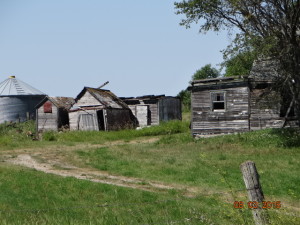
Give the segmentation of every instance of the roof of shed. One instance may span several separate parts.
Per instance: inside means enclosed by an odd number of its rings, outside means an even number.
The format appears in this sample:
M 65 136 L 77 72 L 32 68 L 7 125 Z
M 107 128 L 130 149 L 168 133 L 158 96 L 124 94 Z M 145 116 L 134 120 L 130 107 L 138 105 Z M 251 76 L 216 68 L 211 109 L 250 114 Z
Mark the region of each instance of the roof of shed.
M 103 105 L 108 108 L 128 108 L 127 104 L 125 103 L 119 98 L 109 90 L 94 88 L 88 87 L 84 87 L 84 88 L 75 99 L 76 103 L 86 92 L 88 92 L 102 105 Z
M 20 80 L 15 78 L 15 76 L 10 76 L 9 78 L 0 83 L 0 96 L 8 96 L 27 95 L 45 95 L 44 93 Z
M 120 99 L 125 100 L 153 100 L 160 99 L 166 97 L 165 95 L 143 95 L 145 96 L 131 97 L 120 97 Z
M 250 78 L 256 81 L 273 81 L 279 78 L 279 63 L 278 61 L 273 59 L 268 58 L 266 59 L 258 59 L 253 62 L 253 64 L 252 68 L 250 72 L 249 78 Z
M 75 102 L 75 99 L 71 97 L 51 97 L 47 96 L 35 107 L 38 108 L 46 102 L 46 101 L 50 100 L 56 107 L 61 108 L 68 110 L 70 109 Z

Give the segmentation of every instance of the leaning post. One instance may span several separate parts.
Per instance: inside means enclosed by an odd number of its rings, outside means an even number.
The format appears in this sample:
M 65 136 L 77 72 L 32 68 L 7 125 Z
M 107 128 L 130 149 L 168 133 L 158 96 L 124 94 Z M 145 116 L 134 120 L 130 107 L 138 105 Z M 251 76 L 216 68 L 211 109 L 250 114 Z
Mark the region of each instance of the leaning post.
M 258 206 L 251 209 L 253 214 L 254 220 L 256 225 L 265 225 L 269 224 L 269 218 L 268 214 L 266 210 L 262 208 L 263 200 L 264 202 L 264 197 L 262 189 L 259 180 L 259 175 L 256 168 L 255 163 L 251 161 L 246 161 L 240 165 L 240 169 L 243 175 L 244 182 L 245 184 L 248 195 L 249 200 L 252 204 L 254 201 L 257 205 Z

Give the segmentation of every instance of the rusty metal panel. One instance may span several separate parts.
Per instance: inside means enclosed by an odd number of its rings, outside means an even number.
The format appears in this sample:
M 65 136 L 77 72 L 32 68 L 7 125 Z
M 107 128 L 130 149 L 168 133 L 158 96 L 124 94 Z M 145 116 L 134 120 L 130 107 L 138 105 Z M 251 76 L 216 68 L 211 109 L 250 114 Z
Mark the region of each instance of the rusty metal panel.
M 52 113 L 52 103 L 50 101 L 46 101 L 48 102 L 45 102 L 43 106 L 44 112 L 45 113 Z

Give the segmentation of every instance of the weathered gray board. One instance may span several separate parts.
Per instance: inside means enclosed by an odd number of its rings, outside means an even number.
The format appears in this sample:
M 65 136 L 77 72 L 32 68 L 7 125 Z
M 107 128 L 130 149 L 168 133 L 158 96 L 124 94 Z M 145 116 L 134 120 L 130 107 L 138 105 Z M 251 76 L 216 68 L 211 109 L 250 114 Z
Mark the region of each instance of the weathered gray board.
M 95 114 L 80 114 L 78 118 L 78 129 L 81 130 L 87 131 L 94 130 L 99 130 L 97 117 L 96 116 Z
M 88 125 L 84 125 L 84 121 L 85 123 L 84 119 L 83 121 L 81 115 L 92 115 L 95 121 L 95 117 L 97 120 L 97 111 L 95 110 L 84 110 L 80 111 L 69 112 L 69 116 L 70 130 L 78 130 L 82 129 L 86 130 L 87 129 L 96 130 L 98 127 L 98 121 L 94 123 L 94 126 L 97 126 L 93 128 L 92 129 L 90 124 Z
M 143 103 L 148 105 L 149 107 L 150 114 L 149 112 L 150 119 L 150 125 L 159 125 L 159 120 L 160 122 L 159 117 L 158 106 L 157 101 L 155 102 L 152 101 L 154 100 L 146 100 L 144 101 L 143 102 Z
M 70 123 L 70 130 L 101 130 L 110 131 L 130 128 L 134 127 L 133 121 L 131 117 L 132 115 L 129 109 L 125 110 L 125 109 L 88 109 L 71 112 L 69 113 Z
M 105 109 L 106 118 L 104 118 L 105 122 L 107 125 L 106 129 L 107 131 L 111 131 L 125 129 L 131 129 L 135 127 L 135 124 L 133 124 L 133 115 L 130 109 Z
M 150 125 L 151 123 L 151 114 L 149 109 L 149 105 L 129 105 L 129 107 L 133 114 L 136 118 L 140 127 L 144 127 Z
M 144 127 L 150 125 L 149 106 L 147 105 L 136 105 L 135 108 L 135 115 L 138 120 L 139 124 L 140 127 Z
M 59 112 L 57 107 L 53 104 L 52 105 L 52 112 L 50 113 L 45 113 L 43 107 L 39 107 L 37 110 L 37 117 L 36 121 L 37 123 L 37 127 L 38 131 L 47 131 L 52 130 L 57 131 L 58 129 L 58 123 L 57 121 L 59 116 Z
M 242 79 L 236 78 L 217 78 L 215 79 L 210 79 L 195 81 L 189 89 L 192 91 L 191 99 L 192 103 L 192 117 L 191 126 L 193 136 L 209 134 L 230 133 L 242 132 L 267 128 L 275 128 L 282 127 L 284 120 L 281 111 L 286 110 L 281 105 L 281 96 L 280 96 L 270 89 L 270 81 L 254 81 L 251 79 L 246 78 Z M 288 126 L 295 126 L 297 121 L 295 117 L 291 116 L 288 119 Z M 218 95 L 222 96 L 223 100 L 217 100 L 214 98 Z M 222 107 L 213 109 L 214 107 L 221 102 Z
M 148 106 L 148 110 L 147 114 L 148 118 L 147 125 L 160 125 L 158 124 L 162 121 L 176 120 L 174 119 L 180 120 L 182 119 L 181 112 L 181 101 L 179 98 L 173 97 L 167 97 L 163 95 L 157 96 L 152 95 L 150 96 L 143 96 L 135 98 L 123 98 L 124 101 L 129 107 L 132 111 L 135 116 L 137 116 L 137 109 L 135 106 L 141 105 L 142 106 L 146 105 Z M 140 122 L 141 126 L 145 125 L 147 123 L 146 122 L 145 118 L 141 120 L 142 119 L 137 118 L 142 121 Z M 145 113 L 146 113 L 146 109 L 143 109 L 144 112 L 142 117 L 144 117 Z
M 236 87 L 238 88 L 221 89 L 217 92 L 225 92 L 225 110 L 220 110 L 212 111 L 212 105 L 211 94 L 213 91 L 209 90 L 205 90 L 197 92 L 192 92 L 192 130 L 193 134 L 209 134 L 226 133 L 241 132 L 249 130 L 249 89 L 246 87 Z
M 280 103 L 275 100 L 280 100 L 280 96 L 276 95 L 272 96 L 273 98 L 274 99 L 269 99 L 265 97 L 261 96 L 264 92 L 264 90 L 262 89 L 256 89 L 251 91 L 251 97 L 250 106 L 251 110 L 250 123 L 250 129 L 253 130 L 257 130 L 267 128 L 279 128 L 283 126 L 284 121 L 282 117 L 280 117 Z
M 68 110 L 71 106 L 73 104 L 74 100 L 73 98 L 65 97 L 51 97 L 47 96 L 37 105 L 36 106 L 36 127 L 38 132 L 40 132 L 52 130 L 57 131 L 62 128 L 67 128 L 69 125 L 69 121 Z
M 158 103 L 159 113 L 159 120 L 162 121 L 177 120 L 175 119 L 180 120 L 182 119 L 181 110 L 181 100 L 177 98 L 171 97 L 166 97 L 161 99 L 160 99 Z

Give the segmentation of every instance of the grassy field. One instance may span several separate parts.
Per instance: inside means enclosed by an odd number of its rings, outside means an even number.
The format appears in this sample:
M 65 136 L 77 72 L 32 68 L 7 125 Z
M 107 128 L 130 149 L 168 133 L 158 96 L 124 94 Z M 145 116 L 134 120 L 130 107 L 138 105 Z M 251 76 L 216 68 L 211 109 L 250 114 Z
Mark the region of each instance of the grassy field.
M 4 161 L 8 154 L 15 158 L 23 148 L 29 154 L 44 151 L 54 151 L 64 155 L 64 161 L 78 167 L 102 171 L 115 175 L 138 178 L 146 183 L 155 181 L 175 188 L 170 190 L 150 192 L 81 180 L 69 177 L 65 178 L 5 163 L 0 166 L 0 216 L 1 224 L 253 224 L 251 210 L 247 209 L 233 209 L 234 200 L 247 202 L 247 196 L 239 166 L 244 161 L 251 160 L 256 163 L 266 200 L 271 201 L 281 201 L 282 207 L 278 209 L 269 209 L 271 224 L 300 224 L 300 189 L 299 175 L 300 169 L 300 133 L 298 129 L 267 130 L 195 140 L 189 135 L 188 122 L 173 121 L 164 125 L 137 130 L 131 130 L 115 132 L 77 132 L 45 133 L 40 141 L 33 141 L 28 131 L 34 132 L 34 123 L 0 126 L 0 160 Z M 72 150 L 64 150 L 71 146 Z

